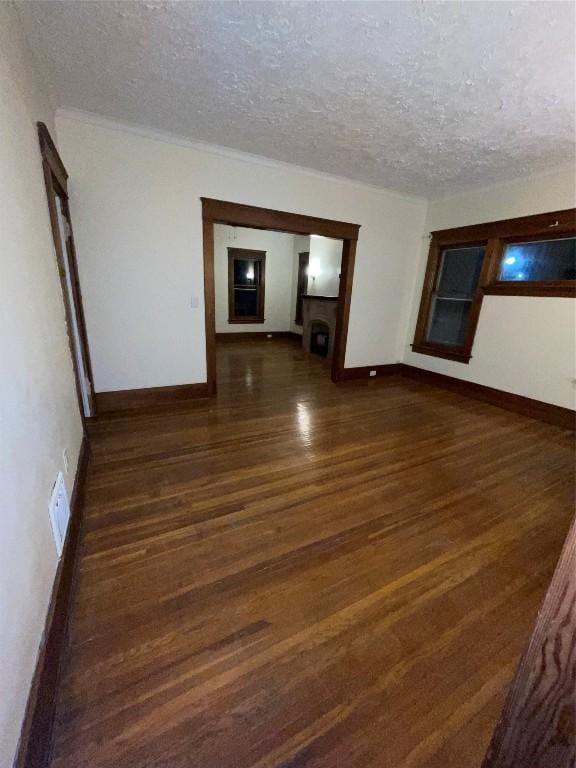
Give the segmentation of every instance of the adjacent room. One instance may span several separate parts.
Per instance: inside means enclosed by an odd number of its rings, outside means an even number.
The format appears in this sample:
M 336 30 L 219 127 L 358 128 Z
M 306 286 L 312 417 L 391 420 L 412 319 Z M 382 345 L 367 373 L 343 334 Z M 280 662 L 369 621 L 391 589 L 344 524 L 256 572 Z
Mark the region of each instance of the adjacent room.
M 270 386 L 280 360 L 289 357 L 307 364 L 311 371 L 320 368 L 320 361 L 326 362 L 322 369 L 330 376 L 329 362 L 333 359 L 339 296 L 343 241 L 316 235 L 304 235 L 216 224 L 214 228 L 214 271 L 217 354 L 231 375 L 240 368 L 246 373 L 249 385 Z
M 2 276 L 0 283 L 2 532 L 0 549 L 0 768 L 573 768 L 576 764 L 576 468 L 576 6 L 572 1 L 415 1 L 4 0 L 0 5 L 0 217 Z

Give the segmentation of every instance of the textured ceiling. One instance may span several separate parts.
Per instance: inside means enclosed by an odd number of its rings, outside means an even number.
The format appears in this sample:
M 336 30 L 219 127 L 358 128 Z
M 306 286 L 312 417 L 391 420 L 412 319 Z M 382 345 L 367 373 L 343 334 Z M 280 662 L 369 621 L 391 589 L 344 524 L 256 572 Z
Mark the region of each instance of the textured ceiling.
M 55 106 L 75 108 L 397 190 L 432 197 L 548 169 L 574 160 L 575 81 L 574 6 L 571 2 L 189 2 L 54 1 L 17 3 L 21 19 L 51 87 Z

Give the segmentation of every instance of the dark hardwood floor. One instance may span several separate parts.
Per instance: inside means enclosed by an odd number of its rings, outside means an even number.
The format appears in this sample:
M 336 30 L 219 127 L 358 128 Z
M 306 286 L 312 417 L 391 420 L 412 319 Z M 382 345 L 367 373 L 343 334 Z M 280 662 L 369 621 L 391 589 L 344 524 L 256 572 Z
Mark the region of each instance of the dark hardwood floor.
M 480 764 L 569 527 L 574 498 L 572 435 L 558 428 L 401 377 L 332 385 L 325 363 L 305 356 L 291 341 L 222 343 L 218 347 L 219 397 L 168 411 L 108 418 L 93 426 L 85 525 L 69 655 L 60 693 L 53 768 L 419 768 L 477 768 Z

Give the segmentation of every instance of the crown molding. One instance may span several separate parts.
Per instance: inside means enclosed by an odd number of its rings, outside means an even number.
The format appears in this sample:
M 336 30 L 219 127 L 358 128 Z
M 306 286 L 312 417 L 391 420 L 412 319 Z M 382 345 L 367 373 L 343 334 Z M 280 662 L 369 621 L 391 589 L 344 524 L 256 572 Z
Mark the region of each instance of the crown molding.
M 263 156 L 191 139 L 183 136 L 153 129 L 138 124 L 110 118 L 94 113 L 73 108 L 60 107 L 56 111 L 56 119 L 61 118 L 98 126 L 108 129 L 132 134 L 163 143 L 189 148 L 194 150 L 251 164 L 255 164 L 321 179 L 341 183 L 394 198 L 420 203 L 428 203 L 427 198 L 397 191 L 360 181 L 323 172 L 289 163 L 268 158 Z

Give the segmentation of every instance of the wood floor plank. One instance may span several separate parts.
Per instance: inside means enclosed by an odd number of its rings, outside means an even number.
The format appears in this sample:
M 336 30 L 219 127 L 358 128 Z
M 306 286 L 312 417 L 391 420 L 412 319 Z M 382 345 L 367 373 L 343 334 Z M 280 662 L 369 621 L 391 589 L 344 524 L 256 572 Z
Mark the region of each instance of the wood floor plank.
M 92 457 L 86 493 L 86 518 L 71 631 L 71 646 L 60 691 L 53 768 L 330 768 L 344 764 L 348 768 L 478 768 L 567 533 L 574 501 L 574 457 L 571 433 L 402 377 L 332 385 L 326 363 L 306 355 L 289 340 L 224 342 L 218 345 L 219 398 L 125 416 L 110 415 L 92 426 Z

